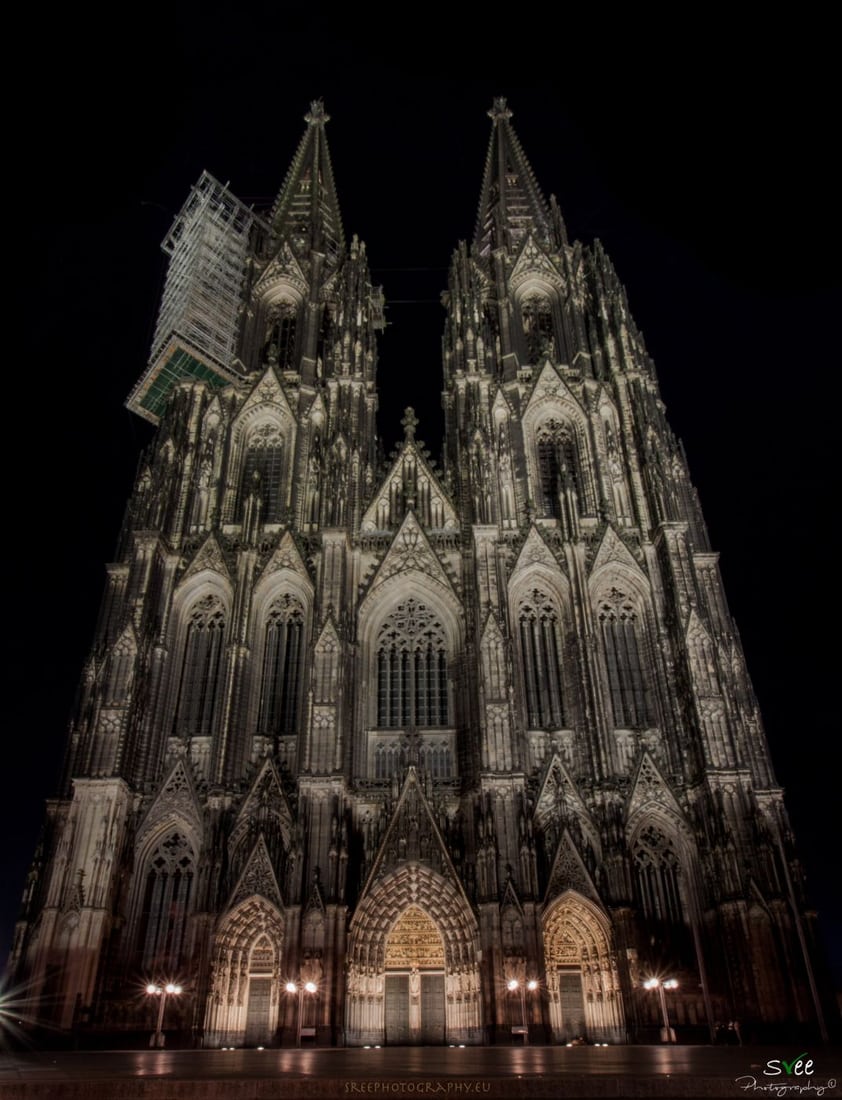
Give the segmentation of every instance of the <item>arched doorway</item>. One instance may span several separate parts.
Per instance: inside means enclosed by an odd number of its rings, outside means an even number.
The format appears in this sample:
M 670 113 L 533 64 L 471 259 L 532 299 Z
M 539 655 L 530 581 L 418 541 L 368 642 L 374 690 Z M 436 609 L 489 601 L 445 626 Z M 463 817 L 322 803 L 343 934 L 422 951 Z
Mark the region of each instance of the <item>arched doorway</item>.
M 543 926 L 546 978 L 552 1034 L 556 1042 L 567 1042 L 581 1035 L 595 1041 L 618 1042 L 624 1038 L 624 1016 L 617 968 L 612 955 L 610 922 L 598 906 L 573 891 L 567 891 L 550 905 L 544 917 Z
M 237 906 L 222 919 L 214 940 L 211 995 L 208 1000 L 205 1046 L 265 1046 L 274 1041 L 278 1029 L 281 954 L 284 934 L 282 914 L 262 896 L 252 896 Z
M 458 883 L 418 863 L 409 863 L 384 878 L 363 898 L 349 925 L 349 941 L 345 1040 L 348 1045 L 416 1043 L 482 1043 L 480 987 L 478 956 L 479 935 L 474 915 Z
M 412 905 L 399 916 L 387 938 L 385 952 L 385 1040 L 388 1045 L 427 1044 L 443 1044 L 445 1036 L 445 952 L 440 932 L 431 917 L 416 905 Z
M 276 971 L 274 949 L 268 936 L 262 935 L 255 943 L 250 952 L 248 971 L 247 1007 L 245 1025 L 245 1046 L 267 1045 L 272 1033 L 272 1009 L 273 975 Z

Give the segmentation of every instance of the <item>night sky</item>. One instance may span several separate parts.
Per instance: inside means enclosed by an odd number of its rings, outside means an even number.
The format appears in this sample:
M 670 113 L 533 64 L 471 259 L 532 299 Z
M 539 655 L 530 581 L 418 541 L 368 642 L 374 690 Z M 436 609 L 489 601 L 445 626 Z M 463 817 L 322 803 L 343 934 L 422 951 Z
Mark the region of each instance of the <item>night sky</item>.
M 522 31 L 504 25 L 459 42 L 433 10 L 417 25 L 273 17 L 274 6 L 249 5 L 237 13 L 210 5 L 136 10 L 110 29 L 77 11 L 51 16 L 48 36 L 32 26 L 18 40 L 37 74 L 21 94 L 7 131 L 7 221 L 14 304 L 5 318 L 12 345 L 6 360 L 6 575 L 12 603 L 5 761 L 0 802 L 4 837 L 0 883 L 0 956 L 5 955 L 47 797 L 55 793 L 74 693 L 93 633 L 107 560 L 111 560 L 140 450 L 153 430 L 122 406 L 146 362 L 165 270 L 160 242 L 203 168 L 249 204 L 270 205 L 303 131 L 308 101 L 321 95 L 332 118 L 327 130 L 345 230 L 366 240 L 374 281 L 384 285 L 389 326 L 379 345 L 380 429 L 388 448 L 401 437 L 400 411 L 411 402 L 421 419 L 418 434 L 437 456 L 441 438 L 441 293 L 453 247 L 473 233 L 494 95 L 507 95 L 515 128 L 545 194 L 556 193 L 572 239 L 601 238 L 618 271 L 657 368 L 672 427 L 683 440 L 744 648 L 825 938 L 842 988 L 842 902 L 838 885 L 838 718 L 831 698 L 840 672 L 824 639 L 836 602 L 836 382 L 840 356 L 834 325 L 840 314 L 838 176 L 830 157 L 838 124 L 830 27 L 765 22 L 762 31 L 734 26 L 606 25 L 613 15 L 555 36 L 533 16 Z

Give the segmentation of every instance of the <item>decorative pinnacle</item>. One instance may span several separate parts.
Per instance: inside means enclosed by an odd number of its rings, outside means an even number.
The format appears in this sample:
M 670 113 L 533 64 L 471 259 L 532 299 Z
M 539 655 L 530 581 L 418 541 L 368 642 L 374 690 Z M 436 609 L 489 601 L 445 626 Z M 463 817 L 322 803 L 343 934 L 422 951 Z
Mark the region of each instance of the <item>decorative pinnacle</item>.
M 310 108 L 304 119 L 310 126 L 323 125 L 329 121 L 331 116 L 326 113 L 322 99 L 311 101 Z
M 409 441 L 413 440 L 415 435 L 415 430 L 419 422 L 412 407 L 406 407 L 404 415 L 401 421 L 405 434 L 405 439 Z
M 508 119 L 512 117 L 513 113 L 507 106 L 507 101 L 505 97 L 494 97 L 492 109 L 487 112 L 488 116 L 496 123 L 502 119 Z

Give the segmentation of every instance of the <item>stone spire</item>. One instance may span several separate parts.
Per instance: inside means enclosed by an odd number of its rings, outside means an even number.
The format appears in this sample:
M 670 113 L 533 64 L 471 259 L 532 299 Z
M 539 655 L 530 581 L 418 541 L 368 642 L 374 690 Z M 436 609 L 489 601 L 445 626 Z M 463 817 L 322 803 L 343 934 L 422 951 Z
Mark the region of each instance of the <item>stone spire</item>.
M 305 116 L 307 127 L 269 217 L 273 232 L 277 238 L 286 238 L 295 252 L 300 255 L 313 251 L 324 253 L 329 267 L 336 266 L 344 252 L 345 244 L 341 218 L 324 126 L 330 119 L 321 100 L 314 100 Z
M 540 190 L 534 174 L 510 121 L 512 114 L 504 97 L 496 97 L 488 114 L 493 124 L 485 166 L 475 236 L 475 245 L 480 255 L 487 257 L 494 249 L 503 248 L 510 253 L 517 250 L 527 233 L 531 231 L 542 242 L 549 240 L 552 221 L 549 207 Z

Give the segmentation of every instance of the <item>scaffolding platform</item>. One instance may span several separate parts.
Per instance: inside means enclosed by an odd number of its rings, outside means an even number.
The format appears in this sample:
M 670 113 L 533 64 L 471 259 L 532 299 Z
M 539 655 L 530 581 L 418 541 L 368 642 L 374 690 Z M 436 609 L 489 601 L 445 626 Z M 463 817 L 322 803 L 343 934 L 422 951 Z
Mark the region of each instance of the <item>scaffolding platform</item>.
M 220 387 L 242 376 L 236 356 L 252 228 L 263 221 L 228 190 L 205 170 L 197 182 L 161 245 L 170 259 L 148 367 L 127 400 L 127 407 L 157 425 L 174 385 L 185 379 L 203 380 Z

